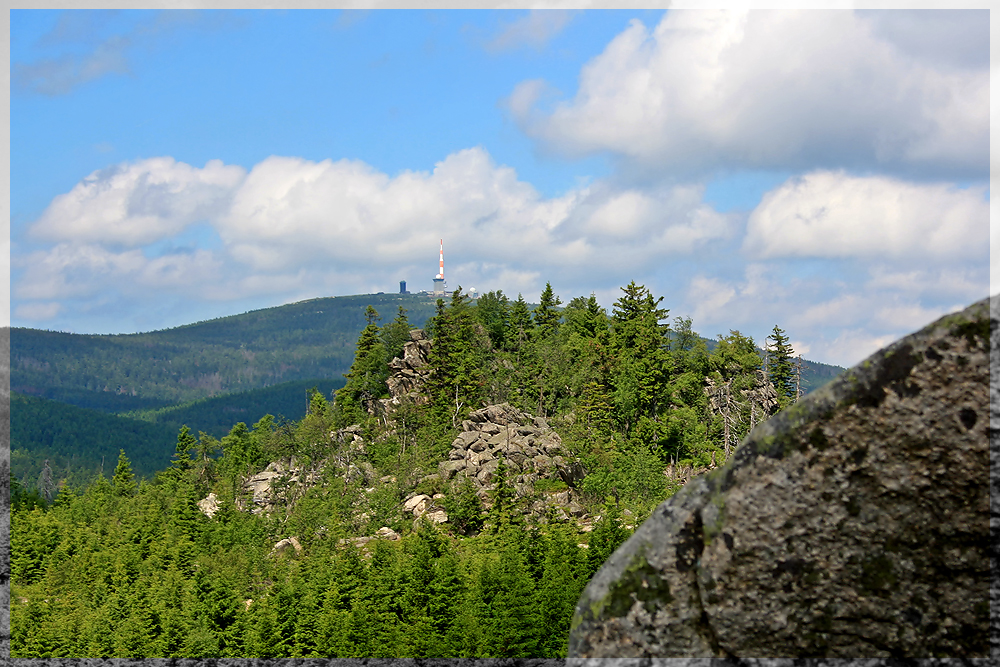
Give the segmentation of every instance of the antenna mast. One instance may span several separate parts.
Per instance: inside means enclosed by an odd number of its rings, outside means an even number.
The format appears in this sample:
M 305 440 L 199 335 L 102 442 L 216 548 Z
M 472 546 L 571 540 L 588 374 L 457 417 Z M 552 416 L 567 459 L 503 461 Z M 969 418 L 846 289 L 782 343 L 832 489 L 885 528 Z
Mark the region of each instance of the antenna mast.
M 435 296 L 445 296 L 446 285 L 444 275 L 443 244 L 443 238 L 440 241 L 439 272 L 435 277 L 433 281 L 434 287 L 432 294 Z

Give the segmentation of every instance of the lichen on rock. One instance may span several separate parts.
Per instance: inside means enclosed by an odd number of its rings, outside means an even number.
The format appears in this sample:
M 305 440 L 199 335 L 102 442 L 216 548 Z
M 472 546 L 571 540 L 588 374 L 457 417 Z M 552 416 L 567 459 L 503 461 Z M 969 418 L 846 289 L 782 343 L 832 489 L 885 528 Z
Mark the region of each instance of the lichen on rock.
M 569 645 L 569 657 L 807 657 L 854 658 L 985 657 L 989 655 L 990 551 L 990 439 L 986 408 L 990 395 L 990 336 L 997 336 L 997 298 L 943 318 L 878 352 L 848 372 L 752 430 L 727 465 L 695 479 L 657 509 L 591 580 L 576 609 Z

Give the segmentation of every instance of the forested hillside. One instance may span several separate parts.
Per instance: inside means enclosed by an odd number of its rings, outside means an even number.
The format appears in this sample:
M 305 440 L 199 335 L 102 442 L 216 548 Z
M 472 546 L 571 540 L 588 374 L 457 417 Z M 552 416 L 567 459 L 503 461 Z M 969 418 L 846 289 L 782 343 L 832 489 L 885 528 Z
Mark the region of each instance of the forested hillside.
M 433 314 L 434 303 L 425 296 L 389 294 L 321 298 L 151 333 L 120 335 L 83 335 L 15 328 L 11 332 L 11 389 L 22 393 L 113 413 L 161 408 L 216 395 L 262 388 L 289 381 L 340 377 L 350 366 L 358 333 L 365 325 L 364 308 L 371 303 L 393 316 L 399 306 L 405 308 L 413 325 L 420 326 Z
M 751 426 L 796 400 L 791 347 L 777 325 L 768 341 L 769 369 L 765 374 L 756 342 L 734 330 L 708 346 L 685 318 L 674 318 L 643 285 L 627 285 L 609 314 L 593 297 L 561 302 L 548 285 L 535 308 L 495 291 L 472 303 L 459 292 L 438 302 L 423 334 L 399 310 L 390 322 L 369 306 L 344 385 L 329 399 L 322 390 L 311 393 L 305 417 L 296 422 L 263 417 L 250 427 L 240 421 L 222 438 L 180 430 L 171 464 L 148 480 L 136 480 L 128 448 L 120 451 L 111 481 L 99 476 L 84 488 L 63 487 L 50 504 L 12 479 L 11 655 L 15 657 L 321 657 L 485 657 L 564 656 L 573 606 L 590 576 L 643 518 L 691 477 L 722 465 Z
M 238 420 L 252 423 L 269 413 L 281 420 L 298 420 L 305 416 L 312 389 L 328 395 L 344 384 L 344 378 L 287 382 L 263 389 L 234 393 L 155 410 L 137 411 L 115 415 L 50 400 L 27 396 L 14 392 L 11 399 L 11 471 L 25 488 L 37 487 L 47 460 L 55 489 L 63 479 L 75 487 L 85 486 L 97 474 L 110 475 L 120 449 L 128 451 L 135 473 L 140 477 L 149 477 L 169 464 L 179 430 L 186 425 L 195 433 L 204 432 L 217 438 L 224 436 Z

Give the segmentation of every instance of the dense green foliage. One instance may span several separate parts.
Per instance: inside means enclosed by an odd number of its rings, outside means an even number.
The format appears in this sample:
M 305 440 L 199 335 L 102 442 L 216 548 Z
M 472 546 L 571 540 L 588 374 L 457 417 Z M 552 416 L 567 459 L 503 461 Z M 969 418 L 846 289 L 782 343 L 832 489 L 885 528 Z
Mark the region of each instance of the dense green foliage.
M 109 412 L 154 409 L 226 393 L 256 389 L 294 380 L 338 377 L 348 369 L 354 356 L 357 333 L 365 324 L 365 307 L 407 307 L 413 326 L 420 326 L 433 314 L 434 302 L 420 295 L 386 294 L 315 299 L 156 332 L 124 335 L 82 335 L 17 328 L 11 330 L 11 388 L 19 392 Z
M 291 420 L 298 420 L 305 416 L 313 389 L 328 396 L 346 383 L 343 378 L 331 379 L 311 379 L 287 382 L 265 388 L 223 395 L 159 409 L 128 412 L 119 416 L 165 425 L 173 435 L 182 425 L 189 425 L 194 431 L 203 431 L 216 437 L 221 437 L 227 433 L 235 421 L 254 421 L 264 414 L 271 414 Z
M 128 451 L 136 471 L 141 476 L 149 476 L 166 466 L 170 459 L 177 430 L 172 427 L 126 418 L 11 392 L 11 470 L 25 487 L 35 487 L 45 460 L 49 461 L 54 477 L 58 480 L 64 479 L 74 486 L 81 486 L 103 470 L 109 476 L 121 449 Z
M 49 506 L 16 486 L 12 517 L 12 657 L 273 657 L 515 657 L 564 655 L 573 605 L 598 563 L 577 545 L 580 537 L 566 524 L 528 525 L 502 510 L 492 529 L 461 538 L 419 521 L 398 542 L 375 540 L 360 550 L 346 538 L 372 530 L 359 516 L 360 508 L 376 515 L 398 502 L 400 489 L 393 484 L 388 494 L 373 492 L 334 464 L 323 467 L 323 483 L 310 488 L 293 506 L 267 517 L 238 510 L 236 480 L 287 449 L 286 435 L 301 449 L 330 424 L 331 410 L 317 393 L 308 417 L 284 432 L 267 418 L 250 429 L 239 423 L 219 444 L 224 452 L 219 459 L 203 456 L 212 446 L 182 430 L 174 464 L 150 481 L 137 482 L 122 451 L 111 482 L 99 477 L 82 492 L 65 487 Z M 599 531 L 603 553 L 619 544 L 628 534 L 613 517 Z M 194 503 L 213 488 L 222 506 L 212 519 L 202 514 Z M 303 549 L 275 552 L 272 545 L 287 535 L 297 535 Z M 331 442 L 316 455 L 343 455 L 344 449 Z
M 132 454 L 136 447 L 104 442 L 112 477 L 95 476 L 82 483 L 60 483 L 60 460 L 42 464 L 37 489 L 12 477 L 11 550 L 11 657 L 564 657 L 573 607 L 587 581 L 644 517 L 679 487 L 674 466 L 702 469 L 721 464 L 753 423 L 768 416 L 755 397 L 771 387 L 754 341 L 734 330 L 709 345 L 684 317 L 667 324 L 669 312 L 645 286 L 629 283 L 609 313 L 591 296 L 562 301 L 547 283 L 536 307 L 494 291 L 472 302 L 458 290 L 437 304 L 425 328 L 432 337 L 424 401 L 405 400 L 390 411 L 385 406 L 389 360 L 401 354 L 411 325 L 404 304 L 384 327 L 374 303 L 366 306 L 343 385 L 333 395 L 325 388 L 296 396 L 305 413 L 295 421 L 265 415 L 249 428 L 243 420 L 221 435 L 190 424 L 174 430 L 152 477 Z M 461 475 L 448 482 L 434 474 L 471 411 L 502 401 L 544 419 L 559 433 L 567 459 L 584 471 L 582 478 L 518 482 L 499 458 L 492 487 L 481 493 Z M 543 514 L 529 508 L 568 490 L 595 521 L 589 533 L 551 507 Z M 298 469 L 271 480 L 272 504 L 263 513 L 244 482 L 273 461 Z M 434 526 L 403 511 L 402 502 L 417 493 L 436 494 L 450 520 Z M 153 421 L 134 424 L 175 426 L 179 408 L 135 413 Z M 399 541 L 365 540 L 385 526 L 403 535 Z M 219 506 L 208 518 L 196 504 L 212 492 Z M 276 550 L 278 541 L 295 536 L 299 545 Z
M 217 438 L 227 434 L 235 421 L 253 422 L 266 414 L 273 414 L 285 419 L 298 420 L 306 415 L 311 390 L 315 389 L 328 396 L 345 383 L 343 379 L 294 381 L 266 388 L 195 401 L 172 407 L 114 415 L 11 392 L 11 471 L 26 488 L 35 487 L 47 459 L 56 481 L 66 480 L 73 487 L 81 487 L 98 474 L 109 475 L 119 450 L 124 449 L 132 461 L 135 472 L 139 477 L 148 477 L 168 464 L 173 453 L 175 437 L 181 426 L 188 425 L 195 433 L 204 432 Z

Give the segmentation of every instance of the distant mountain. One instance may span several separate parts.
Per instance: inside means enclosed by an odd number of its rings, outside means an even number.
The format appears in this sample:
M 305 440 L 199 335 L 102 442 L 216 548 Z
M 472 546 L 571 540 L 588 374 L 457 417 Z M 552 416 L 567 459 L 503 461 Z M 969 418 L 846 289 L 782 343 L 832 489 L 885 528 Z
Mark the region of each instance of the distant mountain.
M 35 484 L 47 459 L 55 480 L 65 479 L 73 486 L 82 486 L 98 474 L 111 475 L 121 449 L 125 450 L 137 475 L 143 477 L 168 467 L 175 450 L 178 431 L 186 424 L 195 435 L 202 431 L 219 439 L 229 432 L 233 425 L 241 421 L 250 426 L 267 414 L 293 421 L 301 420 L 306 412 L 306 401 L 310 390 L 314 387 L 329 398 L 336 389 L 344 385 L 344 380 L 307 380 L 284 383 L 271 387 L 212 398 L 157 410 L 115 415 L 41 398 L 27 396 L 14 392 L 11 396 L 11 469 L 27 488 Z
M 47 459 L 55 481 L 65 479 L 73 486 L 83 486 L 101 471 L 110 477 L 121 449 L 125 450 L 137 475 L 145 476 L 168 466 L 175 447 L 177 432 L 172 426 L 125 418 L 58 402 L 12 392 L 10 400 L 11 413 L 10 426 L 11 472 L 27 487 L 34 487 Z
M 120 449 L 125 449 L 137 473 L 143 476 L 168 465 L 181 424 L 219 438 L 240 420 L 250 425 L 267 413 L 297 421 L 304 415 L 308 390 L 315 385 L 326 397 L 345 382 L 343 376 L 352 363 L 358 335 L 365 324 L 365 309 L 370 304 L 380 312 L 382 325 L 394 319 L 400 306 L 406 309 L 411 327 L 423 327 L 434 313 L 436 300 L 424 295 L 378 294 L 320 298 L 150 333 L 119 335 L 81 335 L 21 328 L 3 330 L 10 336 L 10 387 L 16 393 L 11 402 L 12 466 L 16 474 L 32 485 L 47 457 L 57 476 L 69 477 L 78 484 L 102 469 L 109 475 Z M 803 360 L 802 389 L 806 394 L 844 371 L 840 367 Z M 717 341 L 704 339 L 710 351 Z
M 380 312 L 382 325 L 394 319 L 400 306 L 406 309 L 410 325 L 421 328 L 434 313 L 436 300 L 424 295 L 378 294 L 319 298 L 149 333 L 114 335 L 82 335 L 23 328 L 10 329 L 10 388 L 16 392 L 110 413 L 156 410 L 225 394 L 269 387 L 286 382 L 319 378 L 340 379 L 352 364 L 357 337 L 365 324 L 365 309 L 370 304 Z M 806 393 L 824 384 L 845 369 L 804 359 L 802 383 Z M 710 351 L 716 341 L 705 339 Z
M 169 426 L 175 434 L 185 424 L 195 433 L 202 431 L 218 439 L 229 432 L 234 424 L 241 421 L 251 426 L 265 414 L 270 414 L 278 418 L 296 421 L 305 416 L 310 395 L 314 388 L 330 401 L 334 392 L 347 382 L 342 377 L 338 379 L 318 379 L 293 381 L 265 388 L 224 395 L 159 409 L 130 412 L 121 416 L 157 424 Z
M 370 304 L 380 312 L 382 325 L 395 318 L 399 306 L 406 308 L 411 326 L 420 327 L 434 314 L 435 301 L 423 295 L 382 294 L 320 298 L 155 332 L 123 335 L 81 335 L 22 328 L 10 330 L 11 390 L 111 413 L 156 409 L 223 394 L 263 388 L 290 381 L 318 378 L 338 379 L 351 367 L 357 336 L 365 324 L 365 309 Z

